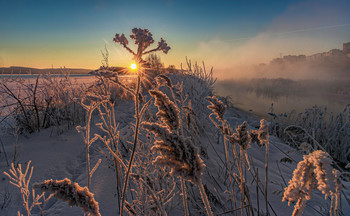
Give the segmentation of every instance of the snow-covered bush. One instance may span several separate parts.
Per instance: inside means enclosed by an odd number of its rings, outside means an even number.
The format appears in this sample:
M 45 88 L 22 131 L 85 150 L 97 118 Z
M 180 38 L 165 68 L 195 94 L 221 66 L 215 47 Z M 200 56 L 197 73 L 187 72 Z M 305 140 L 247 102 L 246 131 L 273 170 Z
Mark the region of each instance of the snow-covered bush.
M 79 98 L 81 95 L 84 87 L 76 83 L 75 83 L 69 75 L 69 71 L 65 71 L 64 77 L 60 77 L 49 74 L 39 75 L 35 79 L 9 78 L 0 78 L 0 92 L 2 99 L 2 104 L 0 110 L 3 110 L 4 114 L 14 118 L 16 125 L 23 131 L 31 133 L 35 131 L 40 131 L 41 128 L 46 128 L 52 126 L 56 126 L 59 134 L 62 130 L 62 127 L 65 126 L 69 128 L 83 120 L 84 110 L 76 103 L 75 98 Z

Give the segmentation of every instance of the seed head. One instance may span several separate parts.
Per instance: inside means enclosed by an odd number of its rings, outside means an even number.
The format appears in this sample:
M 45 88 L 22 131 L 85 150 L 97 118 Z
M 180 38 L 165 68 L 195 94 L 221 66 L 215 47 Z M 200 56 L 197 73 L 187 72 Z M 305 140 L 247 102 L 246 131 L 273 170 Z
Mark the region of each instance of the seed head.
M 156 163 L 169 166 L 172 169 L 170 173 L 179 176 L 183 176 L 187 180 L 193 183 L 198 183 L 201 177 L 203 171 L 205 167 L 205 165 L 199 155 L 197 147 L 195 147 L 190 138 L 184 138 L 184 137 L 172 132 L 167 128 L 157 123 L 149 123 L 147 122 L 142 124 L 143 128 L 153 133 L 159 140 L 155 142 L 153 147 L 150 149 L 161 153 L 153 162 Z
M 180 112 L 178 108 L 175 104 L 175 103 L 170 100 L 167 95 L 160 91 L 156 90 L 150 90 L 149 92 L 155 99 L 155 104 L 158 108 L 157 116 L 160 117 L 163 122 L 168 126 L 170 130 L 177 130 L 179 127 L 179 114 Z
M 81 208 L 85 213 L 89 213 L 95 216 L 101 216 L 99 211 L 99 207 L 98 202 L 96 202 L 94 198 L 94 194 L 89 191 L 87 187 L 80 187 L 77 183 L 73 182 L 66 178 L 62 180 L 45 180 L 44 182 L 36 183 L 32 187 L 41 191 L 41 192 L 45 192 L 54 193 L 56 198 L 60 199 L 67 202 L 71 206 L 77 206 Z
M 210 102 L 210 103 L 211 104 L 206 107 L 211 110 L 217 117 L 216 118 L 220 121 L 224 121 L 223 117 L 226 111 L 226 105 L 224 105 L 222 101 L 218 100 L 215 96 L 210 97 L 209 95 L 206 99 Z

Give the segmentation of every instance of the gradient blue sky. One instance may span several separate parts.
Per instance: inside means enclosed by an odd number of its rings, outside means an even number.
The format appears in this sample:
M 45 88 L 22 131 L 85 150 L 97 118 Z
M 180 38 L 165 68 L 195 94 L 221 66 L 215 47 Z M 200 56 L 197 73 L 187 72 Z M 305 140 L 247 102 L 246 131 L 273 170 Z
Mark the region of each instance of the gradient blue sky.
M 325 1 L 321 0 L 296 1 L 286 0 L 264 1 L 260 0 L 234 1 L 214 0 L 208 1 L 203 0 L 189 1 L 180 0 L 154 1 L 114 1 L 100 0 L 72 1 L 62 0 L 58 1 L 46 0 L 0 0 L 0 67 L 13 65 L 45 68 L 53 66 L 62 67 L 97 68 L 101 63 L 101 55 L 100 50 L 104 49 L 105 43 L 110 52 L 110 59 L 111 65 L 128 65 L 132 57 L 126 53 L 122 47 L 112 42 L 115 33 L 124 33 L 128 36 L 133 27 L 149 28 L 157 42 L 162 36 L 172 48 L 167 56 L 160 54 L 166 65 L 173 64 L 179 66 L 186 56 L 195 60 L 203 60 L 217 68 L 229 68 L 246 61 L 266 61 L 281 54 L 309 54 L 334 48 L 341 48 L 343 42 L 350 41 L 350 1 Z

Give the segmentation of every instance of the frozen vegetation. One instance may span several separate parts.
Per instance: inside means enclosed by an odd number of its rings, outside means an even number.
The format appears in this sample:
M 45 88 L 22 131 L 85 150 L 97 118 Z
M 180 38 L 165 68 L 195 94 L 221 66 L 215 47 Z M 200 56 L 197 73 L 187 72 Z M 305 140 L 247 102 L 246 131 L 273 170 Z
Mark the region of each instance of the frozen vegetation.
M 60 79 L 42 75 L 31 85 L 20 79 L 4 79 L 0 81 L 1 100 L 4 105 L 1 109 L 0 166 L 0 215 L 114 215 L 350 215 L 349 185 L 349 153 L 350 117 L 348 108 L 336 116 L 326 117 L 322 109 L 316 107 L 294 117 L 270 113 L 271 119 L 254 119 L 229 104 L 227 100 L 213 94 L 214 77 L 212 72 L 197 64 L 187 60 L 187 68 L 171 72 L 152 70 L 142 56 L 160 51 L 166 54 L 170 48 L 162 38 L 154 49 L 148 48 L 155 42 L 149 30 L 134 28 L 130 37 L 138 48 L 136 52 L 129 48 L 129 41 L 124 34 L 117 34 L 113 40 L 129 51 L 139 66 L 133 77 L 125 78 L 109 70 L 108 53 L 104 53 L 104 66 L 93 72 L 95 83 L 83 84 L 75 83 L 69 75 Z

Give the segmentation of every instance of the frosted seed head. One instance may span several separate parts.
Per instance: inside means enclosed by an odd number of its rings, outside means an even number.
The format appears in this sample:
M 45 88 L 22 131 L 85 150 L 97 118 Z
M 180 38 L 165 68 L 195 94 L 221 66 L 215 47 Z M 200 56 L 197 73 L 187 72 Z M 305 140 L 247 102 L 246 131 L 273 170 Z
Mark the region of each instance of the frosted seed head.
M 154 103 L 157 107 L 159 111 L 157 112 L 157 116 L 160 117 L 163 122 L 168 126 L 170 130 L 177 130 L 179 127 L 180 122 L 179 117 L 180 112 L 177 106 L 169 99 L 167 95 L 160 91 L 154 90 L 150 90 L 149 92 L 151 96 L 155 97 L 155 103 Z
M 169 53 L 167 52 L 171 49 L 167 44 L 166 42 L 162 37 L 160 42 L 158 42 L 158 49 L 162 50 L 165 54 Z
M 95 216 L 101 216 L 99 210 L 99 206 L 98 202 L 96 202 L 94 198 L 94 194 L 89 191 L 87 187 L 81 187 L 76 183 L 70 181 L 70 180 L 66 178 L 62 180 L 45 180 L 44 182 L 34 183 L 32 187 L 42 192 L 55 193 L 54 197 L 62 200 L 68 202 L 68 204 L 72 206 L 74 205 L 80 207 L 85 213 L 89 213 Z
M 172 169 L 172 174 L 179 176 L 183 176 L 187 180 L 193 183 L 198 183 L 200 179 L 205 166 L 198 153 L 198 149 L 194 145 L 191 140 L 191 139 L 180 136 L 176 133 L 171 132 L 168 128 L 156 123 L 150 123 L 146 122 L 142 123 L 142 127 L 147 130 L 151 132 L 161 140 L 158 140 L 151 149 L 157 151 L 160 155 L 155 159 L 154 163 L 160 164 L 168 166 Z
M 318 150 L 303 156 L 303 161 L 299 162 L 296 169 L 294 170 L 292 179 L 289 181 L 289 185 L 285 189 L 282 201 L 287 201 L 290 203 L 294 201 L 297 201 L 294 212 L 303 212 L 303 206 L 297 204 L 307 200 L 311 199 L 312 191 L 317 188 L 324 194 L 326 199 L 329 195 L 336 196 L 336 200 L 341 189 L 341 184 L 339 178 L 339 171 L 332 169 L 332 160 L 328 153 L 324 152 L 320 150 Z
M 233 134 L 233 138 L 235 141 L 237 143 L 245 150 L 250 147 L 251 138 L 248 131 L 248 125 L 246 121 L 245 120 L 242 124 L 237 127 L 236 131 L 237 132 Z
M 152 44 L 154 43 L 154 41 L 152 35 L 149 31 L 148 29 L 134 28 L 132 30 L 132 35 L 130 35 L 130 38 L 134 40 L 135 40 L 135 44 L 141 46 L 142 50 L 143 51 Z
M 258 139 L 261 145 L 264 146 L 268 145 L 269 143 L 269 139 L 268 126 L 268 122 L 266 120 L 262 119 L 261 119 L 260 123 L 260 127 L 258 131 Z
M 227 106 L 223 104 L 223 102 L 219 100 L 214 96 L 211 97 L 209 96 L 206 98 L 210 103 L 211 104 L 206 107 L 211 110 L 217 117 L 218 120 L 220 121 L 224 121 L 223 117 L 226 111 Z
M 114 38 L 113 39 L 114 42 L 119 43 L 122 45 L 128 45 L 128 41 L 124 34 L 116 34 Z
M 170 79 L 170 78 L 165 75 L 158 75 L 156 78 L 156 79 L 158 86 L 162 86 L 164 85 L 164 81 L 168 87 L 171 88 L 173 87 L 172 83 Z

